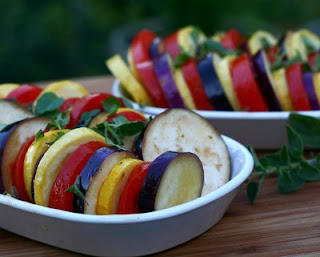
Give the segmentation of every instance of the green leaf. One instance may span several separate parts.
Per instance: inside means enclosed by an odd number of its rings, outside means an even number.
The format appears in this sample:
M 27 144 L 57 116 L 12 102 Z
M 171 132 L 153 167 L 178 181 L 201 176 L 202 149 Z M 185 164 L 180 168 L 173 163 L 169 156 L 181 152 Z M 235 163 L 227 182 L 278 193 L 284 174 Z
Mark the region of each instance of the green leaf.
M 36 133 L 35 138 L 35 142 L 37 142 L 39 140 L 44 137 L 44 133 L 41 129 Z
M 177 68 L 181 67 L 182 65 L 190 59 L 194 57 L 188 52 L 184 51 L 177 55 L 177 56 L 174 61 L 174 66 Z
M 3 131 L 1 130 L 7 126 L 7 124 L 6 124 L 0 124 L 0 131 Z
M 37 100 L 34 112 L 35 115 L 40 116 L 46 113 L 54 111 L 58 109 L 63 103 L 63 98 L 57 97 L 54 93 L 50 92 L 46 93 L 45 93 Z
M 144 126 L 144 123 L 140 122 L 132 122 L 130 123 L 121 125 L 119 128 L 120 131 L 123 136 L 131 136 L 135 135 L 143 130 Z
M 262 49 L 266 50 L 270 50 L 268 49 L 272 48 L 272 46 L 268 40 L 264 37 L 263 36 L 260 40 L 260 41 L 262 48 Z
M 59 131 L 54 141 L 50 142 L 46 142 L 47 145 L 50 146 L 52 145 L 57 141 L 63 136 L 65 135 L 65 133 L 61 131 Z
M 287 129 L 288 143 L 288 153 L 291 161 L 298 161 L 302 158 L 303 152 L 303 143 L 300 137 L 296 132 L 294 129 L 289 126 L 287 126 L 286 129 Z
M 248 149 L 250 152 L 253 158 L 254 162 L 255 169 L 258 171 L 264 171 L 266 170 L 263 164 L 262 164 L 257 156 L 255 151 L 252 146 L 249 146 Z
M 299 134 L 304 144 L 311 147 L 320 147 L 320 120 L 316 118 L 309 116 L 292 113 L 289 117 L 289 123 L 292 128 Z
M 119 115 L 119 116 L 113 118 L 111 122 L 113 124 L 117 126 L 120 126 L 124 124 L 128 124 L 129 122 L 127 118 L 123 115 Z
M 288 164 L 289 158 L 288 154 L 287 149 L 286 147 L 282 147 L 280 150 L 275 153 L 266 154 L 262 157 L 260 159 L 261 164 L 265 167 L 266 170 L 274 170 L 276 166 L 277 167 L 286 167 Z
M 121 106 L 121 104 L 117 98 L 113 96 L 109 97 L 105 100 L 102 103 L 104 110 L 108 113 L 108 117 L 114 115 Z
M 300 169 L 298 174 L 301 179 L 308 182 L 316 181 L 320 181 L 320 169 L 310 164 L 304 160 L 303 159 L 300 163 Z
M 313 42 L 308 36 L 304 35 L 302 35 L 302 40 L 307 50 L 307 53 L 313 53 L 319 50 L 319 47 L 315 44 Z
M 258 190 L 259 192 L 260 184 L 260 183 L 256 181 L 252 181 L 248 183 L 246 188 L 247 196 L 248 199 L 251 204 L 253 204 L 254 203 L 257 196 Z
M 320 72 L 320 54 L 318 53 L 315 60 L 314 72 Z
M 280 193 L 289 193 L 297 190 L 301 188 L 302 188 L 303 184 L 304 184 L 304 180 L 300 178 L 299 173 L 299 168 L 292 168 L 292 170 L 288 171 L 279 171 L 278 184 L 278 188 Z
M 122 101 L 125 106 L 126 107 L 132 109 L 134 109 L 133 105 L 130 101 L 125 98 L 122 98 Z
M 85 196 L 81 190 L 80 191 L 79 185 L 81 185 L 81 181 L 80 176 L 77 176 L 77 177 L 73 185 L 66 190 L 66 192 L 70 192 L 72 193 L 88 204 L 88 203 L 85 198 Z
M 61 113 L 60 111 L 53 120 L 48 124 L 46 128 L 49 129 L 56 129 L 61 130 L 66 127 L 67 123 L 68 125 L 70 121 L 70 117 L 69 112 Z
M 92 118 L 96 116 L 100 111 L 99 109 L 94 109 L 94 110 L 87 112 L 83 112 L 80 120 L 79 123 L 80 124 L 85 127 L 87 127 L 92 119 Z

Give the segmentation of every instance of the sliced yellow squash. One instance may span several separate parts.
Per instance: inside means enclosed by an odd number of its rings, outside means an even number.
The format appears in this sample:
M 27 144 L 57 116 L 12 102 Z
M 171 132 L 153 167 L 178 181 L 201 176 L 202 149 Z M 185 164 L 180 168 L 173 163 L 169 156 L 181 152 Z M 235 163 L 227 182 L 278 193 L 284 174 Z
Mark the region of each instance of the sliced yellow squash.
M 317 73 L 313 73 L 313 79 L 314 87 L 316 92 L 316 96 L 319 103 L 320 101 L 320 72 L 315 72 Z
M 46 152 L 41 159 L 38 166 L 36 171 L 36 175 L 34 181 L 34 199 L 36 204 L 44 206 L 48 206 L 49 198 L 51 189 L 60 170 L 66 158 L 76 149 L 82 144 L 86 143 L 90 141 L 94 141 L 105 142 L 105 138 L 100 135 L 92 130 L 83 126 L 82 128 L 78 128 L 71 131 L 53 144 Z
M 121 55 L 115 55 L 107 60 L 106 61 L 106 65 L 116 78 L 118 78 L 122 85 L 129 94 L 130 94 L 134 101 L 142 105 L 152 105 L 152 101 L 144 87 L 138 81 L 129 69 L 126 64 L 120 56 Z
M 185 81 L 181 69 L 176 69 L 173 74 L 174 75 L 174 79 L 178 89 L 179 93 L 182 98 L 185 105 L 188 109 L 192 110 L 196 109 L 195 104 L 192 97 L 191 93 L 188 86 Z
M 266 40 L 271 46 L 273 46 L 277 44 L 277 39 L 270 33 L 266 31 L 262 30 L 258 30 L 251 36 L 248 42 L 249 49 L 251 54 L 253 55 L 257 53 L 263 46 L 262 44 L 262 40 Z
M 199 32 L 198 44 L 199 43 L 201 43 L 205 41 L 206 40 L 206 36 L 200 31 L 195 28 L 196 27 L 190 26 L 186 26 L 178 31 L 178 38 L 177 38 L 179 46 L 186 51 L 191 53 L 193 55 L 195 54 L 197 47 L 196 43 L 191 35 L 193 31 L 195 31 Z
M 134 167 L 143 161 L 135 159 L 128 158 L 122 160 L 115 164 L 108 176 L 103 183 L 99 194 L 98 201 L 96 209 L 96 213 L 100 215 L 109 214 L 114 214 L 117 212 L 118 202 L 122 191 Z
M 0 98 L 3 98 L 7 96 L 10 92 L 19 87 L 19 84 L 10 83 L 6 83 L 4 84 L 0 84 Z

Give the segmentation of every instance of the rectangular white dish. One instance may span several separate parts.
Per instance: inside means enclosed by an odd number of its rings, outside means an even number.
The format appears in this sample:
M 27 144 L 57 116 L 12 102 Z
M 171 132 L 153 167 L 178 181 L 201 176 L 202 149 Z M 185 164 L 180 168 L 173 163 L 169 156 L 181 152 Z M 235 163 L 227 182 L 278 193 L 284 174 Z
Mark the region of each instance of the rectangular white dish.
M 229 149 L 232 165 L 231 179 L 220 188 L 202 197 L 181 205 L 159 211 L 142 214 L 122 215 L 108 215 L 104 216 L 77 214 L 48 208 L 17 200 L 8 196 L 0 195 L 0 224 L 1 228 L 34 240 L 75 252 L 96 256 L 137 256 L 155 253 L 171 248 L 192 239 L 209 229 L 221 219 L 244 181 L 249 177 L 253 167 L 253 161 L 252 157 L 246 148 L 237 142 L 227 137 L 223 137 Z
M 287 141 L 286 126 L 290 112 L 244 112 L 222 111 L 194 111 L 211 122 L 220 133 L 235 139 L 246 146 L 250 145 L 257 149 L 280 149 Z M 154 116 L 166 110 L 164 108 L 160 108 L 148 106 L 141 106 L 131 101 L 126 93 L 121 86 L 118 80 L 115 80 L 112 88 L 112 92 L 115 96 L 124 97 L 130 101 L 135 109 L 146 114 Z M 320 111 L 305 111 L 297 113 L 314 117 L 320 118 Z

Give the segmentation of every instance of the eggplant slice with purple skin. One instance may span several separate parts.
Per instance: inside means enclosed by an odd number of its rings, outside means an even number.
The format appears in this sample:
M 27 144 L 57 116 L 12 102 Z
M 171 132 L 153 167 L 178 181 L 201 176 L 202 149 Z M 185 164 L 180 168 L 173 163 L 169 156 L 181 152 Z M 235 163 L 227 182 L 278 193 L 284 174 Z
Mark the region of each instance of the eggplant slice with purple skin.
M 185 203 L 201 196 L 204 180 L 204 173 L 202 164 L 199 158 L 195 154 L 189 153 L 180 153 L 168 151 L 162 154 L 155 159 L 150 166 L 147 173 L 142 186 L 139 198 L 139 209 L 141 213 L 164 209 Z
M 222 86 L 215 70 L 215 68 L 213 64 L 213 59 L 212 54 L 208 54 L 207 57 L 202 60 L 198 63 L 198 71 L 204 86 L 205 91 L 207 96 L 211 103 L 215 108 L 217 110 L 232 111 L 232 108 L 229 102 Z
M 263 50 L 259 50 L 252 58 L 253 67 L 256 74 L 256 79 L 262 94 L 265 100 L 270 111 L 281 111 L 280 105 L 278 100 L 274 91 L 271 72 L 270 69 L 270 65 L 265 53 Z M 254 101 L 254 99 L 251 100 Z
M 148 126 L 144 134 L 142 146 L 142 155 L 144 161 L 154 161 L 160 155 L 167 151 L 184 152 L 190 152 L 196 154 L 200 159 L 204 168 L 204 183 L 202 195 L 207 194 L 218 188 L 227 182 L 230 178 L 231 166 L 230 156 L 226 145 L 218 131 L 213 126 L 210 122 L 194 112 L 183 109 L 170 109 L 154 117 Z
M 317 98 L 315 89 L 313 79 L 313 73 L 311 72 L 307 72 L 303 74 L 303 79 L 305 90 L 307 94 L 308 99 L 310 103 L 312 110 L 319 110 L 320 108 L 319 103 Z
M 154 58 L 154 61 L 155 71 L 160 84 L 167 100 L 171 108 L 184 108 L 185 106 L 182 97 L 181 97 L 174 79 L 171 66 L 171 62 L 172 62 L 170 58 L 167 54 L 163 54 L 158 57 Z
M 77 186 L 84 195 L 86 199 L 82 199 L 75 195 L 74 200 L 74 211 L 80 213 L 92 214 L 96 214 L 96 206 L 100 189 L 104 181 L 108 175 L 114 165 L 119 161 L 125 158 L 134 158 L 134 155 L 132 153 L 115 148 L 109 147 L 103 147 L 98 149 L 88 161 L 83 169 L 80 174 L 80 178 L 78 181 Z

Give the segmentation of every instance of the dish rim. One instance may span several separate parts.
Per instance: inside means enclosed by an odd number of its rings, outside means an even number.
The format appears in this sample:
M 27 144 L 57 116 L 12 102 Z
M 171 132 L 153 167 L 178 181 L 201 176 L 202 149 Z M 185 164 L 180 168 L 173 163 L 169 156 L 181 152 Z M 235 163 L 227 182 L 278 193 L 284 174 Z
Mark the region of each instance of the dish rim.
M 219 188 L 212 192 L 186 203 L 166 209 L 156 211 L 147 213 L 137 214 L 131 214 L 123 215 L 119 214 L 107 215 L 93 215 L 74 213 L 42 206 L 26 202 L 10 197 L 4 195 L 0 195 L 0 204 L 14 208 L 26 212 L 53 218 L 80 223 L 103 224 L 127 224 L 149 222 L 166 219 L 186 213 L 206 205 L 226 195 L 241 185 L 248 177 L 251 173 L 253 168 L 253 158 L 247 149 L 240 143 L 233 139 L 222 135 L 225 142 L 228 147 L 237 149 L 244 154 L 243 166 L 237 175 Z
M 207 119 L 231 120 L 284 120 L 288 118 L 291 113 L 297 113 L 302 115 L 306 115 L 314 117 L 320 117 L 320 110 L 304 111 L 281 111 L 259 112 L 232 111 L 214 111 L 198 110 L 194 110 L 194 112 L 202 116 Z M 166 110 L 166 108 L 162 108 L 150 106 L 141 106 L 135 102 L 130 99 L 121 92 L 120 81 L 117 79 L 115 79 L 112 86 L 112 94 L 118 97 L 123 97 L 133 105 L 134 109 L 151 115 L 156 115 Z

